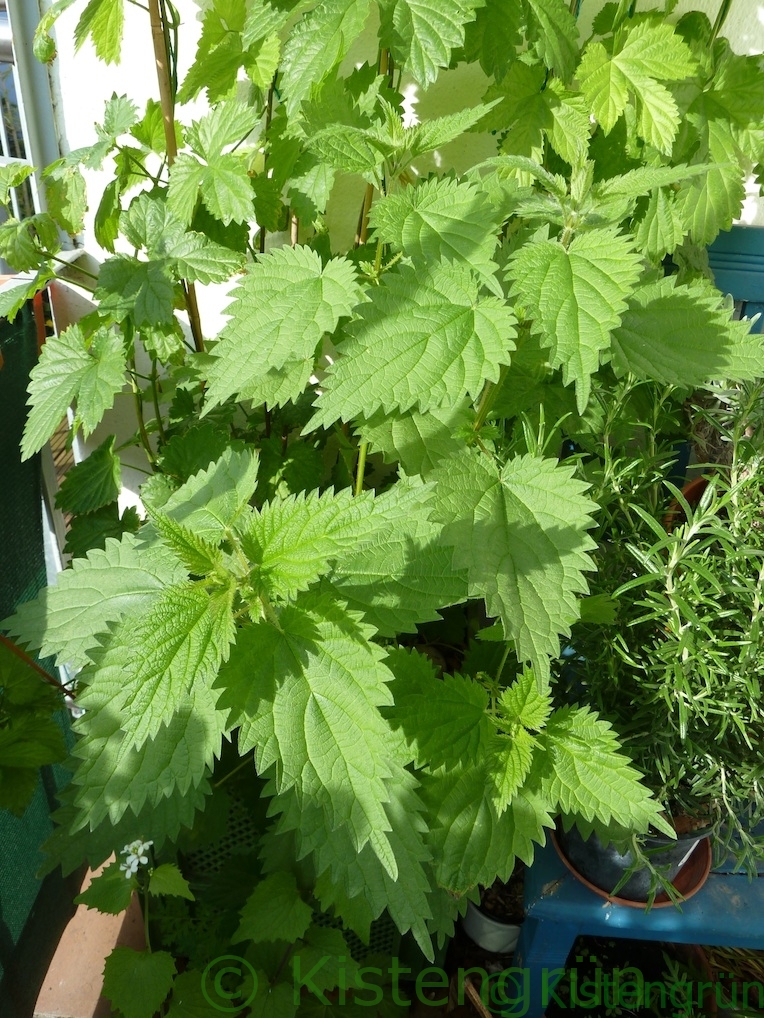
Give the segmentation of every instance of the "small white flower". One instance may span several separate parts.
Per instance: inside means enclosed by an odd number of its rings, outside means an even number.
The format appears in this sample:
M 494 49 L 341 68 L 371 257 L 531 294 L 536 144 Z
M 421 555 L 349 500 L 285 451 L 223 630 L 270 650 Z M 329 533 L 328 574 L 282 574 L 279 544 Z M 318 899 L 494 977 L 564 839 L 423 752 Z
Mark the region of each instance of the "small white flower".
M 149 862 L 148 849 L 154 844 L 151 840 L 143 842 L 140 838 L 123 847 L 121 854 L 126 856 L 125 862 L 121 863 L 119 868 L 124 872 L 127 879 L 129 879 L 137 872 L 139 865 L 145 865 Z

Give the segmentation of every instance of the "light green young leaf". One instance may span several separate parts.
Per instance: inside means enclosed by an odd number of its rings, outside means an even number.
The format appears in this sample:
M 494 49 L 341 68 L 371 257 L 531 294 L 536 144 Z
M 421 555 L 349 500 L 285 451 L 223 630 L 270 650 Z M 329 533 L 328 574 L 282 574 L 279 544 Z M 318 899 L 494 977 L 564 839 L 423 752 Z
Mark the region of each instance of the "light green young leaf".
M 392 637 L 401 632 L 414 632 L 419 624 L 439 618 L 438 609 L 460 602 L 467 597 L 466 573 L 452 565 L 452 549 L 441 540 L 441 528 L 430 520 L 432 510 L 431 487 L 411 478 L 399 480 L 388 492 L 376 498 L 371 523 L 375 525 L 353 549 L 344 549 L 336 564 L 330 579 L 351 608 L 362 611 L 366 620 L 384 636 Z
M 91 39 L 97 56 L 106 63 L 119 63 L 120 59 L 124 24 L 124 0 L 89 0 L 74 30 L 76 49 L 80 48 L 89 36 Z
M 228 666 L 222 669 L 216 685 L 224 687 L 219 706 L 233 708 L 232 722 L 241 721 L 239 748 L 242 754 L 255 746 L 258 772 L 262 773 L 275 764 L 279 792 L 295 787 L 305 800 L 321 806 L 333 828 L 345 823 L 351 832 L 356 852 L 370 842 L 393 878 L 397 875 L 385 832 L 391 828 L 383 807 L 390 797 L 385 783 L 398 770 L 390 751 L 390 731 L 379 713 L 379 707 L 392 702 L 387 684 L 392 677 L 382 661 L 385 652 L 368 640 L 373 631 L 326 595 L 307 594 L 279 614 L 277 627 L 264 621 L 241 632 Z
M 594 504 L 584 497 L 585 485 L 573 478 L 573 468 L 528 455 L 511 459 L 500 469 L 475 452 L 465 452 L 461 457 L 445 462 L 438 472 L 436 521 L 446 524 L 443 539 L 454 546 L 454 563 L 468 569 L 470 596 L 484 596 L 489 615 L 501 618 L 507 639 L 513 639 L 519 661 L 530 661 L 539 678 L 549 674 L 548 658 L 559 654 L 559 634 L 569 635 L 570 625 L 577 617 L 577 594 L 587 592 L 584 572 L 594 567 L 587 553 L 595 546 L 587 533 Z
M 249 399 L 251 387 L 260 385 L 265 372 L 272 368 L 281 370 L 288 362 L 313 360 L 317 346 L 323 335 L 334 331 L 340 318 L 348 315 L 363 296 L 351 264 L 345 258 L 334 258 L 324 266 L 318 254 L 307 247 L 283 248 L 261 256 L 249 269 L 234 293 L 235 300 L 228 310 L 231 316 L 213 350 L 213 359 L 207 371 L 207 389 L 205 409 L 210 409 L 235 394 Z
M 142 549 L 133 535 L 127 535 L 119 542 L 109 538 L 104 549 L 91 551 L 86 558 L 76 560 L 70 568 L 59 574 L 56 586 L 48 588 L 35 600 L 22 604 L 16 614 L 2 623 L 9 633 L 35 650 L 39 649 L 41 658 L 56 655 L 57 663 L 81 666 L 87 662 L 89 651 L 98 646 L 99 636 L 108 632 L 109 624 L 117 621 L 128 611 L 146 607 L 159 598 L 166 586 L 182 582 L 187 576 L 173 555 L 160 548 Z
M 292 944 L 303 936 L 312 921 L 312 909 L 302 900 L 294 875 L 285 871 L 277 871 L 259 882 L 241 910 L 241 920 L 233 939 L 233 943 L 249 940 L 258 943 L 280 940 Z
M 593 112 L 607 135 L 625 110 L 630 95 L 634 96 L 638 105 L 638 131 L 647 142 L 669 155 L 680 121 L 677 104 L 662 81 L 680 81 L 694 74 L 697 66 L 689 48 L 669 23 L 647 18 L 616 38 L 616 51 L 611 57 L 601 42 L 595 42 L 588 46 L 577 72 L 581 88 Z
M 202 30 L 198 40 L 195 59 L 184 80 L 178 94 L 178 101 L 183 104 L 194 98 L 205 87 L 208 101 L 213 103 L 229 93 L 236 81 L 237 75 L 244 59 L 244 45 L 241 35 L 245 21 L 246 5 L 245 0 L 215 0 L 202 12 Z
M 214 106 L 211 111 L 198 121 L 194 121 L 186 133 L 186 139 L 192 150 L 209 164 L 216 162 L 222 154 L 225 148 L 239 142 L 254 130 L 260 118 L 257 110 L 236 99 L 229 99 Z
M 382 711 L 394 728 L 401 728 L 409 744 L 416 748 L 418 766 L 429 765 L 433 770 L 442 766 L 454 767 L 462 761 L 476 759 L 488 741 L 492 730 L 487 714 L 488 696 L 483 687 L 468 677 L 446 675 L 439 679 L 431 662 L 425 655 L 400 648 L 388 649 L 386 663 L 396 678 L 391 687 L 395 705 Z
M 547 691 L 539 691 L 537 680 L 531 669 L 526 669 L 511 686 L 504 690 L 500 698 L 500 703 L 503 715 L 510 724 L 518 724 L 531 731 L 540 731 L 544 726 L 552 710 L 551 697 Z
M 211 214 L 226 225 L 233 222 L 246 223 L 253 215 L 253 194 L 250 180 L 243 158 L 234 153 L 219 155 L 208 164 L 201 179 L 201 193 L 203 202 Z
M 676 166 L 642 166 L 615 177 L 608 178 L 597 183 L 592 190 L 598 198 L 607 198 L 615 196 L 638 197 L 653 192 L 657 188 L 679 183 L 694 177 L 705 176 L 711 168 L 710 164 L 700 163 L 696 165 L 680 164 Z
M 329 562 L 337 558 L 343 549 L 353 547 L 376 529 L 372 519 L 375 509 L 375 501 L 370 491 L 355 497 L 349 488 L 335 494 L 331 489 L 321 494 L 317 491 L 295 495 L 266 504 L 253 518 L 249 527 L 242 537 L 242 547 L 261 578 L 257 581 L 267 595 L 289 599 L 326 574 Z
M 285 43 L 281 63 L 281 87 L 289 116 L 297 111 L 302 100 L 309 98 L 328 75 L 346 55 L 352 43 L 362 31 L 370 10 L 370 0 L 324 0 L 300 19 Z
M 497 814 L 501 816 L 512 804 L 513 799 L 527 777 L 532 765 L 535 739 L 525 728 L 519 728 L 510 736 L 501 735 L 496 738 L 494 751 L 489 758 L 489 775 L 492 785 L 491 800 Z
M 110 436 L 84 460 L 68 470 L 56 496 L 56 505 L 63 513 L 88 513 L 98 509 L 116 500 L 121 490 L 121 470 L 120 459 L 114 452 L 115 436 Z
M 122 870 L 118 861 L 114 861 L 99 874 L 92 879 L 86 890 L 73 899 L 75 904 L 83 904 L 104 914 L 118 915 L 126 910 L 131 902 L 134 890 L 138 887 L 137 880 Z
M 33 173 L 34 167 L 29 163 L 25 161 L 3 157 L 0 161 L 0 204 L 5 205 L 9 204 L 11 190 L 19 185 Z
M 381 199 L 373 205 L 369 219 L 378 239 L 395 247 L 414 260 L 429 264 L 440 261 L 463 263 L 470 267 L 497 296 L 502 297 L 501 288 L 494 274 L 498 265 L 491 259 L 498 243 L 499 219 L 485 194 L 469 183 L 460 183 L 448 178 L 434 178 L 416 187 L 411 187 Z
M 561 0 L 524 0 L 531 16 L 529 36 L 534 42 L 546 66 L 555 72 L 564 82 L 568 82 L 573 76 L 578 55 L 578 26 L 568 4 Z
M 521 301 L 533 321 L 532 329 L 551 350 L 553 367 L 562 367 L 565 385 L 575 380 L 578 410 L 583 413 L 589 398 L 591 376 L 599 367 L 601 354 L 610 348 L 610 331 L 619 325 L 628 297 L 636 285 L 641 271 L 641 258 L 634 250 L 630 239 L 619 234 L 615 227 L 595 230 L 576 236 L 567 249 L 555 240 L 523 245 L 511 259 L 509 272 L 513 282 L 511 296 Z
M 413 127 L 406 128 L 407 145 L 412 159 L 441 147 L 460 136 L 478 123 L 493 107 L 495 103 L 484 103 L 477 106 L 435 118 L 429 119 Z
M 228 529 L 245 525 L 249 515 L 249 502 L 256 488 L 258 461 L 257 453 L 251 450 L 235 451 L 229 448 L 219 460 L 208 468 L 196 474 L 172 494 L 162 507 L 162 512 L 213 545 L 218 544 L 223 540 Z
M 0 225 L 0 257 L 4 258 L 15 272 L 23 272 L 43 266 L 48 258 L 46 252 L 54 254 L 60 249 L 58 229 L 52 217 L 47 213 L 40 213 L 20 221 L 10 217 Z
M 659 187 L 651 195 L 645 213 L 636 225 L 634 235 L 638 246 L 653 263 L 661 262 L 667 253 L 671 253 L 682 243 L 684 236 L 683 226 L 673 193 L 668 193 Z
M 192 221 L 199 197 L 199 189 L 206 172 L 206 167 L 190 153 L 180 153 L 170 169 L 167 203 L 169 207 L 184 225 L 188 226 Z
M 207 541 L 193 530 L 183 526 L 160 510 L 149 508 L 148 512 L 153 524 L 167 546 L 179 559 L 191 574 L 202 577 L 212 572 L 222 564 L 223 558 L 222 553 L 216 545 Z
M 178 867 L 171 863 L 165 863 L 155 868 L 151 873 L 149 883 L 149 893 L 156 895 L 167 895 L 180 897 L 192 901 L 196 899 L 190 889 L 187 881 L 182 875 Z
M 244 261 L 243 255 L 208 239 L 203 234 L 188 231 L 176 241 L 167 247 L 167 255 L 176 262 L 178 274 L 181 278 L 205 284 L 217 282 L 224 282 L 243 267 Z
M 105 961 L 103 993 L 111 1002 L 114 1008 L 118 1008 L 125 1018 L 151 1018 L 161 1007 L 170 991 L 176 971 L 175 963 L 171 955 L 164 951 L 137 951 L 131 948 L 119 946 L 115 948 Z
M 546 729 L 537 739 L 537 750 L 534 756 L 530 783 L 540 788 L 543 796 L 565 813 L 579 815 L 589 822 L 599 820 L 603 828 L 613 824 L 644 834 L 662 808 L 641 782 L 641 776 L 630 763 L 609 723 L 599 718 L 587 708 L 564 707 L 558 710 L 550 717 Z
M 749 332 L 750 322 L 732 320 L 733 306 L 705 281 L 698 280 L 685 285 L 677 285 L 673 276 L 639 289 L 633 294 L 621 325 L 613 334 L 614 364 L 620 372 L 630 371 L 638 377 L 681 386 L 701 385 L 716 379 L 743 381 L 759 378 L 764 371 L 764 341 L 761 336 Z
M 467 401 L 455 407 L 435 408 L 424 414 L 411 411 L 403 415 L 377 413 L 367 420 L 356 422 L 356 429 L 362 440 L 368 442 L 374 451 L 380 452 L 386 462 L 399 462 L 407 474 L 419 474 L 425 478 L 440 461 L 460 450 L 462 443 L 455 435 L 471 421 Z
M 77 418 L 81 423 L 86 437 L 93 432 L 123 386 L 126 358 L 122 337 L 112 329 L 99 328 L 88 341 L 79 326 L 75 325 L 46 341 L 39 362 L 31 372 L 28 403 L 31 408 L 25 427 L 22 443 L 22 459 L 28 459 L 42 448 L 57 428 L 72 402 L 76 400 Z
M 456 405 L 466 393 L 476 398 L 486 380 L 497 381 L 501 364 L 508 364 L 513 344 L 515 318 L 507 304 L 495 297 L 479 297 L 476 280 L 465 267 L 440 264 L 423 271 L 403 264 L 398 271 L 387 273 L 381 285 L 370 292 L 371 301 L 359 307 L 358 318 L 347 326 L 345 339 L 339 348 L 340 355 L 328 371 L 310 428 L 360 416 L 370 417 L 377 411 L 407 410 L 417 406 L 421 410 Z
M 69 166 L 62 160 L 46 168 L 43 174 L 47 204 L 47 210 L 65 232 L 72 236 L 81 233 L 84 228 L 84 216 L 88 208 L 85 181 L 79 166 Z
M 381 6 L 381 22 L 380 37 L 381 45 L 390 47 L 397 66 L 403 66 L 424 89 L 435 81 L 441 68 L 448 67 L 452 50 L 464 44 L 466 24 L 474 19 L 478 0 L 384 0 Z

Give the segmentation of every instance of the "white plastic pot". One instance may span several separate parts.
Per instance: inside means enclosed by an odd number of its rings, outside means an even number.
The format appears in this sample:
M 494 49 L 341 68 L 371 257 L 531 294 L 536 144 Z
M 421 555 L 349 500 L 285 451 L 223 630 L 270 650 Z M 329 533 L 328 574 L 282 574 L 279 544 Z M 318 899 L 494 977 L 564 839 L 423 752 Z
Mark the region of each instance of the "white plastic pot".
M 462 921 L 463 928 L 472 941 L 484 950 L 496 953 L 508 953 L 514 950 L 518 941 L 520 933 L 520 926 L 494 919 L 483 912 L 471 902 L 468 902 L 467 912 Z

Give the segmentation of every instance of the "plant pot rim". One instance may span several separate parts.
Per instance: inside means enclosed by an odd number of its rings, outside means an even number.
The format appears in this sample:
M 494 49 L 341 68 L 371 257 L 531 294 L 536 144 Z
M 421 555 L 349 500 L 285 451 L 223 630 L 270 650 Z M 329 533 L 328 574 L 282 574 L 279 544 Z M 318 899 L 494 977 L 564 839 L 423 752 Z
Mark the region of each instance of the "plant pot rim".
M 480 906 L 471 901 L 468 901 L 468 911 L 473 911 L 478 913 L 482 919 L 488 923 L 493 925 L 498 928 L 519 928 L 520 924 L 523 920 L 499 919 L 486 911 Z
M 684 901 L 694 896 L 705 883 L 710 873 L 712 862 L 712 850 L 709 836 L 700 838 L 687 861 L 671 882 Z M 576 879 L 599 897 L 611 903 L 644 910 L 647 902 L 623 898 L 608 892 L 592 883 L 581 874 L 577 870 L 564 854 L 558 842 L 556 834 L 553 830 L 549 836 L 559 857 L 565 866 Z M 656 896 L 651 908 L 665 908 L 674 904 L 664 891 Z

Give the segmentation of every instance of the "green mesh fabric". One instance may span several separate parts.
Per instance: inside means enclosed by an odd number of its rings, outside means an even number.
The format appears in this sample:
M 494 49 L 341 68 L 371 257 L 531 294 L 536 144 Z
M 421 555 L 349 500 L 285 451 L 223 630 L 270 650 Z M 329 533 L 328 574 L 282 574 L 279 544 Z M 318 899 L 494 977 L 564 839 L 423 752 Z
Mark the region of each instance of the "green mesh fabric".
M 31 1018 L 37 993 L 66 920 L 72 913 L 73 881 L 64 881 L 58 873 L 41 880 L 35 876 L 42 862 L 40 847 L 52 830 L 51 812 L 55 807 L 55 795 L 67 773 L 59 768 L 45 768 L 33 800 L 21 819 L 0 810 L 0 1018 Z M 41 505 L 40 459 L 20 463 L 19 445 L 26 415 L 26 388 L 30 369 L 36 361 L 36 333 L 31 307 L 25 308 L 13 324 L 0 320 L 0 483 L 0 619 L 5 618 L 22 602 L 34 597 L 46 581 Z M 68 718 L 62 715 L 61 724 L 68 729 Z

